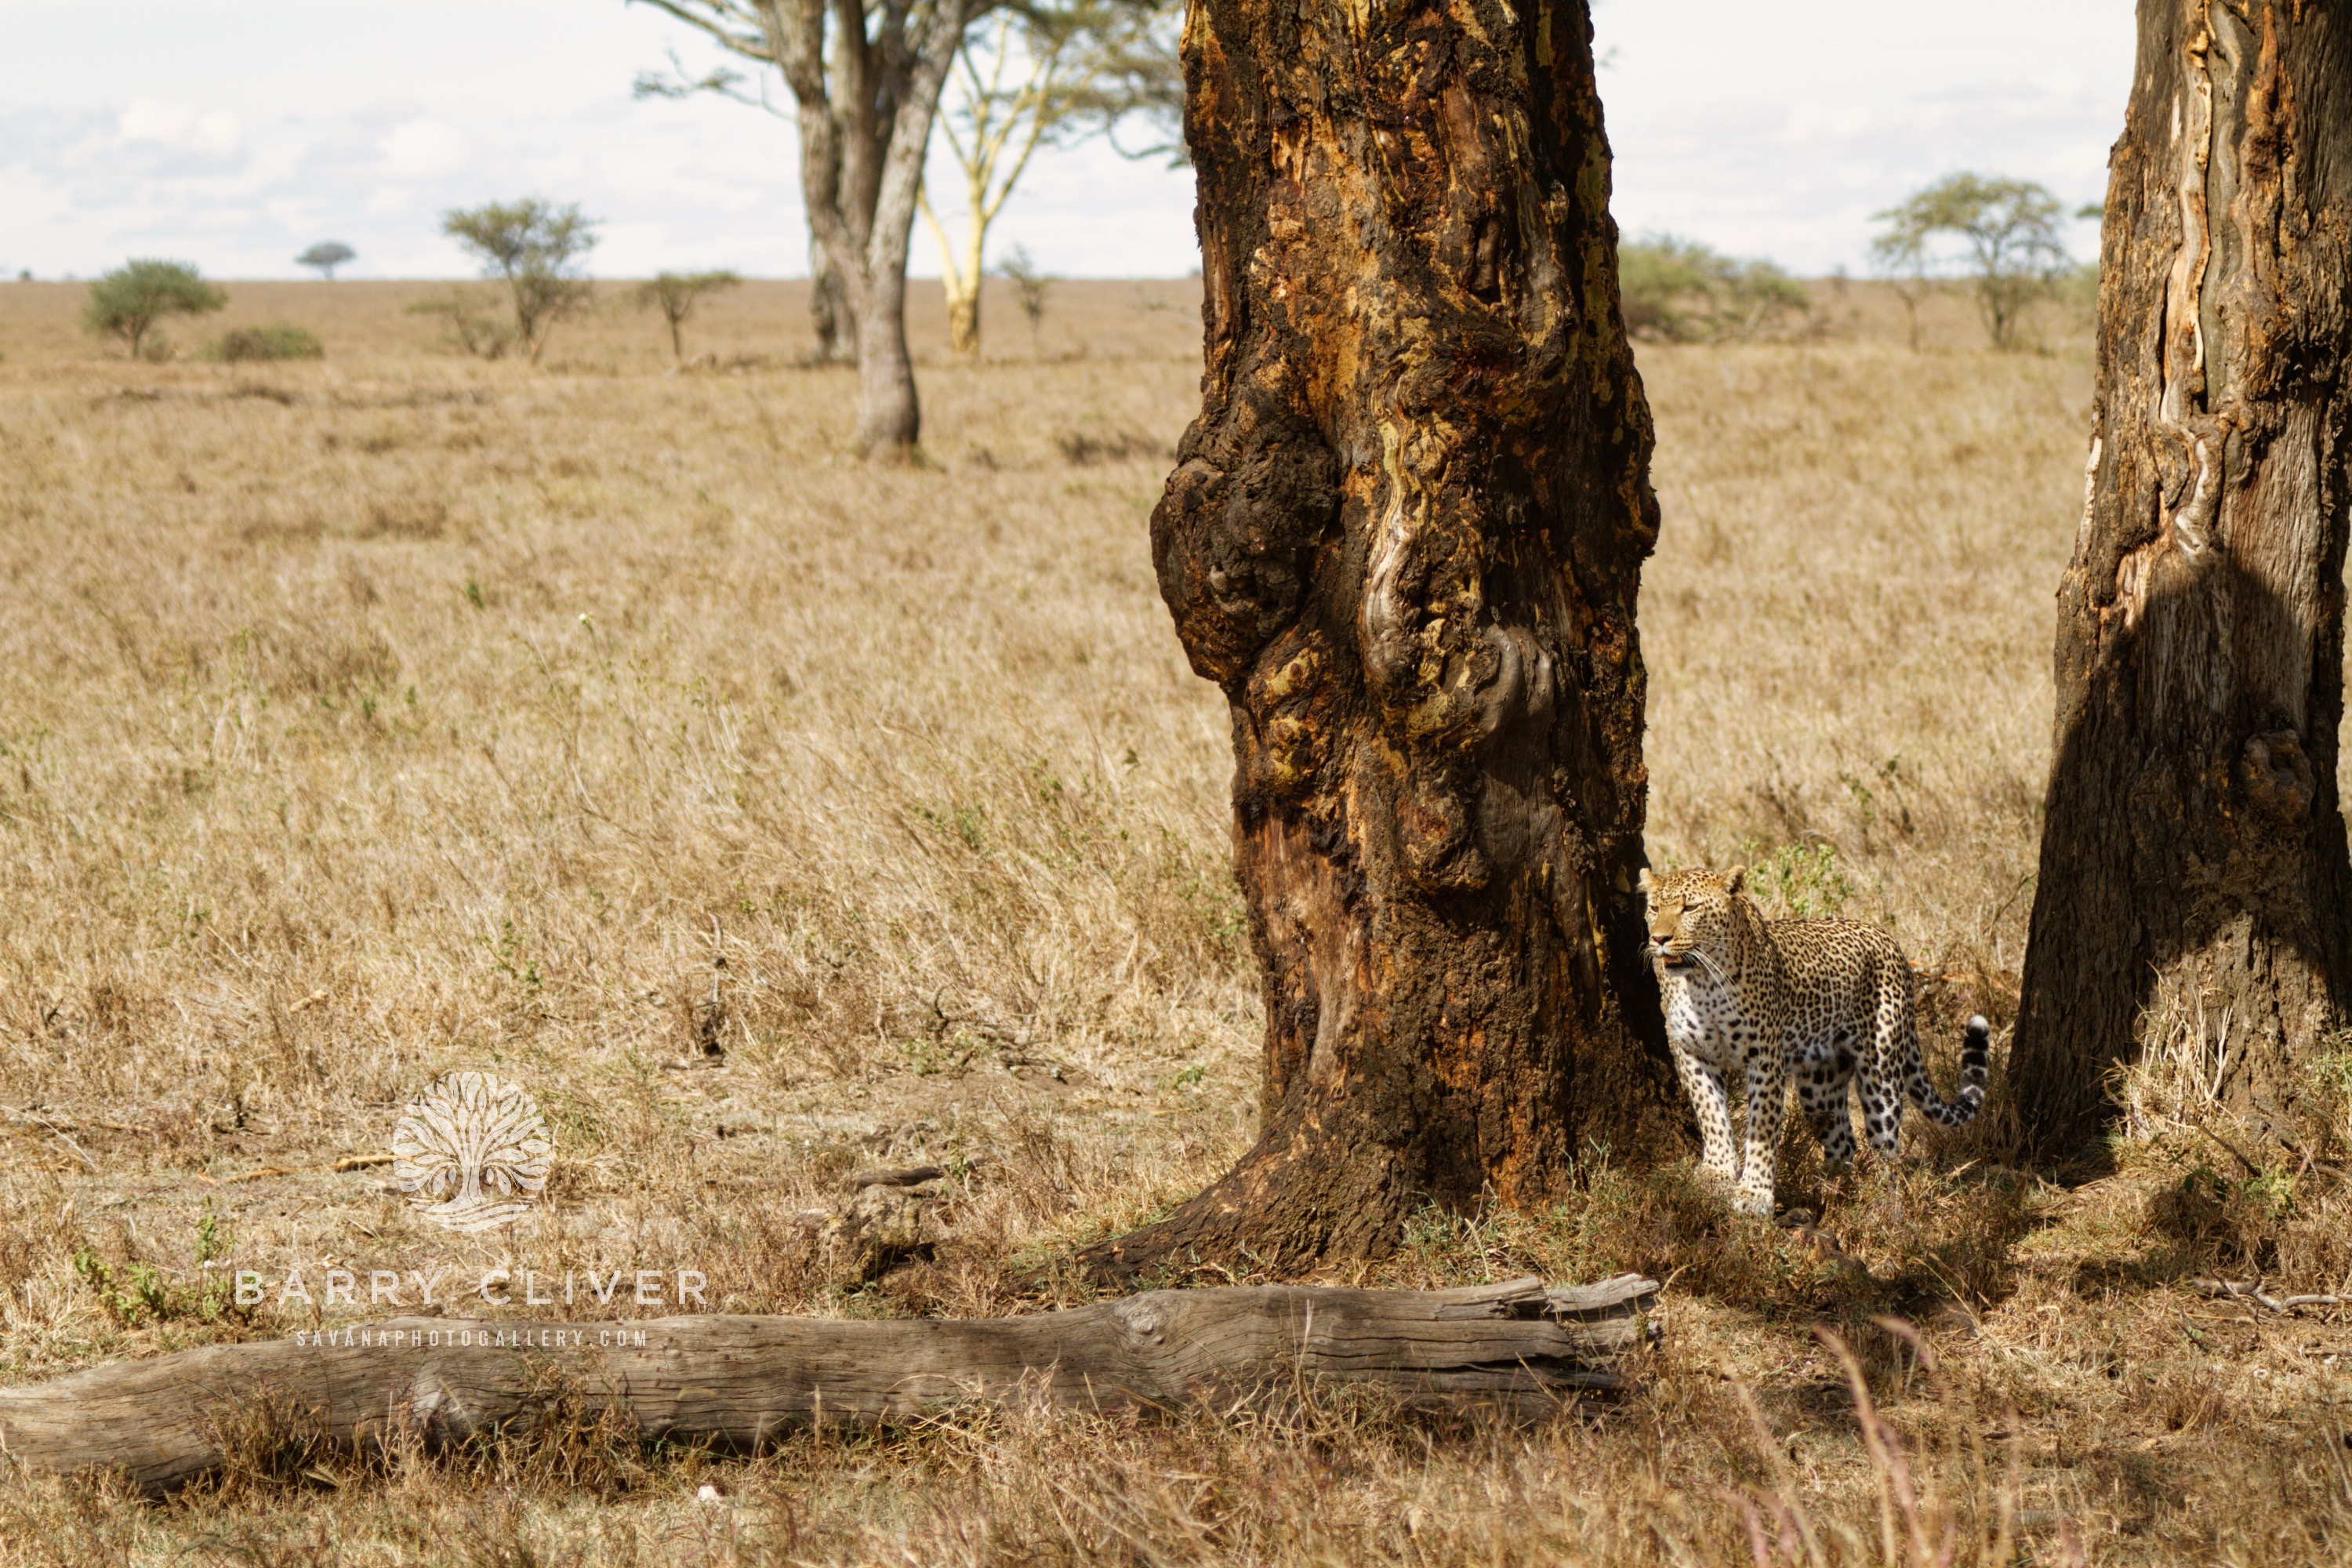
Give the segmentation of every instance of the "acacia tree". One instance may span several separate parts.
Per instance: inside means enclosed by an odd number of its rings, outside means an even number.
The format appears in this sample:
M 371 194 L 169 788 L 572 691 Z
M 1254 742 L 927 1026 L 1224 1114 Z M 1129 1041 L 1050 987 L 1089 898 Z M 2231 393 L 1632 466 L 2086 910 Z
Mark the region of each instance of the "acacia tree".
M 336 268 L 355 258 L 357 254 L 353 248 L 341 242 L 329 240 L 314 243 L 295 258 L 297 264 L 318 270 L 327 281 L 333 281 Z
M 1681 1122 L 1633 902 L 1646 796 L 1635 589 L 1658 522 L 1647 472 L 1653 429 L 1620 318 L 1610 179 L 1585 0 L 1466 0 L 1454 7 L 1360 7 L 1331 0 L 1192 0 L 1181 42 L 1205 296 L 1203 402 L 1151 521 L 1158 580 L 1194 670 L 1227 694 L 1234 748 L 1234 863 L 1263 977 L 1266 1025 L 1260 1139 L 1229 1174 L 1163 1221 L 1087 1255 L 1110 1273 L 1244 1254 L 1280 1268 L 1387 1251 L 1418 1203 L 1531 1202 L 1559 1192 L 1592 1141 L 1633 1158 L 1679 1142 Z
M 220 310 L 227 300 L 222 289 L 204 279 L 193 264 L 140 258 L 105 274 L 91 284 L 84 310 L 84 323 L 91 331 L 122 338 L 132 359 L 141 359 L 148 351 L 147 334 L 163 316 L 173 314 L 199 315 Z
M 740 285 L 740 277 L 730 269 L 717 269 L 688 273 L 663 271 L 640 285 L 635 295 L 640 307 L 657 310 L 665 321 L 673 344 L 674 361 L 683 363 L 682 327 L 706 295 Z
M 448 210 L 442 215 L 442 230 L 477 258 L 485 275 L 504 280 L 513 316 L 513 334 L 535 365 L 540 361 L 551 326 L 585 308 L 593 287 L 579 270 L 582 260 L 597 242 L 596 221 L 584 216 L 576 204 L 560 207 L 534 197 L 510 203 L 489 203 L 475 208 Z M 454 322 L 461 307 L 449 310 Z
M 1913 348 L 1918 347 L 1916 305 L 1930 272 L 1943 266 L 1967 272 L 1995 348 L 2015 347 L 2017 329 L 2026 307 L 2046 295 L 2069 261 L 2056 227 L 2063 210 L 2056 197 L 2036 183 L 1961 173 L 1946 177 L 1876 216 L 1887 226 L 1871 245 L 1874 265 L 1895 283 L 1911 318 Z M 1935 247 L 1939 237 L 1960 247 L 1957 257 L 1939 256 Z
M 1063 144 L 1097 134 L 1124 157 L 1139 158 L 1181 150 L 1175 121 L 1183 96 L 1171 27 L 1182 9 L 1172 0 L 1030 0 L 997 13 L 994 27 L 966 35 L 941 127 L 964 188 L 966 218 L 960 239 L 952 239 L 925 191 L 921 208 L 940 247 L 950 343 L 957 353 L 976 356 L 980 348 L 980 303 L 987 233 L 1040 144 Z M 1130 121 L 1142 122 L 1151 139 L 1137 149 L 1122 144 L 1119 132 Z
M 2054 752 L 2011 1072 L 2026 1132 L 2045 1152 L 2072 1150 L 2105 1114 L 2106 1073 L 2163 1029 L 2194 1028 L 2225 1097 L 2256 1110 L 2292 1103 L 2300 1068 L 2347 1016 L 2352 997 L 2352 877 L 2337 786 L 2352 385 L 2352 8 L 2280 0 L 2208 7 L 2201 0 L 2140 0 L 2135 83 L 2105 199 L 2096 379 L 2084 515 L 2059 594 Z
M 919 408 L 905 331 L 904 308 L 908 251 L 926 151 L 947 72 L 969 25 L 992 0 L 644 0 L 698 30 L 738 57 L 778 70 L 794 100 L 803 195 L 814 249 L 837 282 L 856 348 L 859 389 L 856 443 L 869 454 L 888 455 L 910 452 L 919 437 Z M 691 86 L 725 88 L 734 79 L 720 72 Z
M 1059 73 L 1074 28 L 1052 24 L 1016 29 L 1013 15 L 1000 12 L 988 39 L 968 36 L 958 56 L 954 100 L 942 118 L 941 130 L 964 185 L 965 222 L 961 242 L 952 239 L 925 190 L 918 194 L 921 210 L 940 248 L 950 348 L 960 354 L 977 357 L 981 347 L 981 293 L 987 233 L 1043 139 L 1061 119 L 1068 98 Z

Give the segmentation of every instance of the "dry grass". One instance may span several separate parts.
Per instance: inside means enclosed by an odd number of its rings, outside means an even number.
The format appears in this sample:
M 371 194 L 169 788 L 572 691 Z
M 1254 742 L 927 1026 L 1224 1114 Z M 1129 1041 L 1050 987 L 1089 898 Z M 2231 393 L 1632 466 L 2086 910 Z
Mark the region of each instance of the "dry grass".
M 848 375 L 803 370 L 796 289 L 759 284 L 716 300 L 688 338 L 720 365 L 672 375 L 658 322 L 621 310 L 561 331 L 541 372 L 442 352 L 404 285 L 237 285 L 218 330 L 284 320 L 320 334 L 322 363 L 130 365 L 79 335 L 70 288 L 0 284 L 0 1337 L 9 1379 L 317 1321 L 294 1304 L 236 1312 L 214 1283 L 226 1268 L 702 1268 L 716 1309 L 851 1313 L 1022 1310 L 1076 1293 L 1032 1268 L 1196 1189 L 1247 1141 L 1260 1021 L 1225 859 L 1226 731 L 1216 694 L 1188 674 L 1152 586 L 1142 523 L 1194 393 L 1192 285 L 1058 285 L 1038 356 L 1010 309 L 994 314 L 1000 361 L 944 364 L 934 310 L 918 305 L 928 465 L 878 472 L 847 459 Z M 231 1474 L 166 1506 L 129 1506 L 93 1485 L 0 1486 L 0 1562 L 1679 1563 L 2006 1562 L 2001 1510 L 2035 1562 L 2338 1562 L 2352 1549 L 2341 1322 L 2207 1300 L 2186 1279 L 2233 1267 L 2327 1290 L 2346 1269 L 2330 1142 L 2302 1170 L 2234 1168 L 2186 1113 L 2187 1045 L 2111 1177 L 2069 1194 L 2001 1166 L 2000 1128 L 1917 1141 L 1926 1163 L 1832 1180 L 1793 1149 L 1785 1190 L 1813 1228 L 1737 1223 L 1678 1170 L 1627 1171 L 1596 1152 L 1584 1194 L 1553 1214 L 1428 1216 L 1378 1278 L 1405 1283 L 1643 1267 L 1670 1273 L 1675 1306 L 1642 1392 L 1600 1420 L 1520 1430 L 1444 1425 L 1320 1395 L 1136 1424 L 966 1413 L 914 1432 L 798 1438 L 760 1460 L 719 1462 L 576 1425 L 499 1449 L 352 1459 L 309 1444 L 298 1412 L 257 1412 Z M 1824 294 L 1833 335 L 1803 347 L 1644 350 L 1666 529 L 1644 595 L 1658 860 L 1748 860 L 1784 906 L 1888 920 L 1931 974 L 1929 1030 L 1946 1082 L 1958 1016 L 2010 1016 L 2047 754 L 2049 597 L 2078 509 L 2086 356 L 2055 319 L 2046 355 L 1981 354 L 1955 309 L 1927 355 L 1904 351 L 1885 300 Z M 524 1233 L 471 1243 L 423 1228 L 370 1170 L 329 1167 L 382 1146 L 405 1098 L 439 1071 L 489 1063 L 533 1089 L 557 1126 L 555 1198 Z M 913 1260 L 866 1282 L 804 1222 L 851 1165 L 915 1156 L 960 1163 Z

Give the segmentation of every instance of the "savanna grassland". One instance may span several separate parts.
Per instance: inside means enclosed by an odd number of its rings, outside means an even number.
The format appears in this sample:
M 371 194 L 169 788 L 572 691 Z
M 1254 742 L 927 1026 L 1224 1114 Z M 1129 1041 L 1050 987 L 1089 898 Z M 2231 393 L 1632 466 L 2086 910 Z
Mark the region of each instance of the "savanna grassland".
M 1058 1260 L 1199 1189 L 1253 1131 L 1259 1001 L 1227 854 L 1225 714 L 1185 665 L 1153 584 L 1144 523 L 1196 393 L 1196 284 L 1057 283 L 1038 331 L 992 293 L 987 361 L 949 363 L 935 297 L 917 294 L 925 462 L 877 469 L 850 457 L 851 373 L 806 367 L 799 289 L 762 283 L 718 299 L 687 326 L 688 368 L 616 288 L 532 365 L 463 358 L 404 308 L 431 287 L 247 283 L 165 363 L 133 364 L 81 334 L 72 285 L 0 284 L 0 1344 L 6 1380 L 360 1316 L 316 1302 L 324 1270 L 697 1269 L 715 1310 L 955 1315 L 1035 1310 L 1091 1291 Z M 91 1482 L 0 1481 L 0 1562 L 1185 1563 L 2320 1562 L 2352 1557 L 2351 1329 L 2332 1310 L 2281 1316 L 2191 1286 L 2208 1273 L 2337 1291 L 2352 1273 L 2333 1171 L 2352 1125 L 2322 1127 L 2301 1170 L 2259 1168 L 2199 1123 L 2196 1061 L 2144 1076 L 2113 1158 L 2086 1172 L 2026 1173 L 2007 1161 L 1996 1056 L 1994 1110 L 1965 1135 L 1913 1134 L 1919 1162 L 1832 1181 L 1795 1148 L 1782 1193 L 1814 1226 L 1736 1221 L 1689 1179 L 1591 1152 L 1581 1191 L 1548 1214 L 1429 1215 L 1365 1282 L 1416 1284 L 1645 1269 L 1668 1281 L 1660 1340 L 1629 1395 L 1528 1431 L 1424 1418 L 1309 1389 L 1150 1421 L 953 1412 L 916 1430 L 796 1437 L 748 1462 L 651 1451 L 592 1423 L 463 1454 L 335 1455 L 257 1437 L 224 1479 L 150 1506 Z M 2038 353 L 1988 354 L 1958 302 L 1937 304 L 1927 353 L 1909 352 L 1888 300 L 1822 285 L 1811 342 L 1643 349 L 1664 528 L 1643 586 L 1654 862 L 1748 862 L 1778 907 L 1886 921 L 1918 962 L 1942 1081 L 1960 1015 L 2008 1022 L 2029 907 L 2048 739 L 2052 593 L 2079 513 L 2090 363 L 2079 324 L 2053 310 Z M 424 1225 L 372 1163 L 422 1085 L 465 1067 L 493 1068 L 538 1097 L 557 1142 L 549 1201 L 520 1230 L 469 1240 Z M 950 1172 L 899 1247 L 844 1248 L 824 1223 L 852 1168 L 919 1161 Z M 223 329 L 280 321 L 318 333 L 323 362 L 219 365 L 195 353 Z M 226 1298 L 236 1268 L 274 1282 L 250 1311 Z

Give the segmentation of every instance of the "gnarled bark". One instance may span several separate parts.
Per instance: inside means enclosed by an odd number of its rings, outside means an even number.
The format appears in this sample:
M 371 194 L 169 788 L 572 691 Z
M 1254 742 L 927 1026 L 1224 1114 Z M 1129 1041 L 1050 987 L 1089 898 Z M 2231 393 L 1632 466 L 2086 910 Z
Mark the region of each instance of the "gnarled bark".
M 2012 1072 L 2026 1132 L 2048 1153 L 2074 1149 L 2105 1114 L 2107 1071 L 2158 1036 L 2191 1028 L 2230 1096 L 2259 1105 L 2293 1099 L 2296 1069 L 2352 1003 L 2352 880 L 2336 782 L 2352 388 L 2352 10 L 2303 0 L 2141 0 L 2136 80 L 2105 206 L 2096 396 L 2083 519 L 2059 595 L 2055 747 Z
M 1676 1142 L 1681 1125 L 1632 897 L 1643 820 L 1643 690 L 1633 600 L 1657 521 L 1646 472 L 1653 430 L 1620 319 L 1606 149 L 1581 0 L 1373 5 L 1194 0 L 1182 38 L 1205 288 L 1203 403 L 1151 521 L 1159 582 L 1193 668 L 1228 695 L 1234 748 L 1234 861 L 1265 980 L 1266 1031 L 1261 1140 L 1228 1176 L 1165 1221 L 1088 1254 L 1110 1272 L 1245 1253 L 1285 1268 L 1386 1251 L 1418 1203 L 1532 1202 L 1559 1193 L 1591 1143 L 1624 1154 Z

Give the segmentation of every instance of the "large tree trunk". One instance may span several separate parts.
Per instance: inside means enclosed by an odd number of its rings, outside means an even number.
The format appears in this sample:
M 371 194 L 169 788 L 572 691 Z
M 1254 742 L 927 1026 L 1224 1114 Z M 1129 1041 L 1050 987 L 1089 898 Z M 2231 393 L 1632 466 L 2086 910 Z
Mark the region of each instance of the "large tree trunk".
M 2011 1074 L 2026 1133 L 2044 1153 L 2070 1152 L 2099 1125 L 2111 1067 L 2186 1028 L 2232 1098 L 2259 1109 L 2293 1099 L 2297 1066 L 2326 1032 L 2344 1022 L 2352 985 L 2352 879 L 2336 781 L 2347 505 L 2347 354 L 2352 354 L 2352 6 L 2296 0 L 2141 0 L 2135 91 L 2114 153 L 2104 228 L 2097 379 L 2084 518 L 2058 599 L 2056 745 Z
M 1678 1143 L 1681 1121 L 1631 890 L 1643 855 L 1643 670 L 1633 621 L 1640 565 L 1655 541 L 1656 507 L 1645 476 L 1653 429 L 1620 320 L 1609 167 L 1583 0 L 1466 0 L 1456 7 L 1193 0 L 1182 41 L 1205 288 L 1205 398 L 1151 522 L 1160 584 L 1194 669 L 1227 692 L 1236 758 L 1234 862 L 1264 977 L 1266 1026 L 1261 1140 L 1226 1177 L 1165 1221 L 1088 1254 L 1113 1273 L 1244 1253 L 1285 1269 L 1386 1252 L 1417 1204 L 1543 1200 L 1602 1144 L 1620 1160 Z

